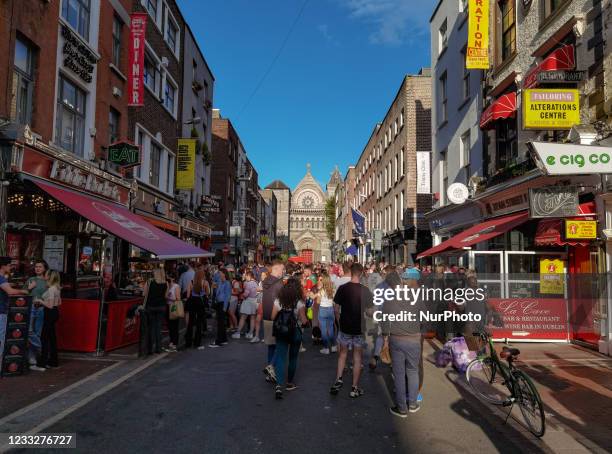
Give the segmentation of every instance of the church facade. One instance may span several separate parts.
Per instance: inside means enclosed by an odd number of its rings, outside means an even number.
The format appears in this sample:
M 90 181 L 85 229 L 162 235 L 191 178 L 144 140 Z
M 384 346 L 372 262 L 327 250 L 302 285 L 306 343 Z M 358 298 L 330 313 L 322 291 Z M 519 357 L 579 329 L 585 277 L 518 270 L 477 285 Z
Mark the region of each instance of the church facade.
M 308 164 L 306 174 L 293 191 L 290 215 L 290 240 L 295 251 L 301 256 L 312 262 L 331 262 L 331 241 L 327 235 L 325 209 L 326 201 L 334 197 L 336 188 L 341 179 L 338 169 L 335 170 L 324 191 L 321 186 L 314 178 L 311 173 L 310 164 Z

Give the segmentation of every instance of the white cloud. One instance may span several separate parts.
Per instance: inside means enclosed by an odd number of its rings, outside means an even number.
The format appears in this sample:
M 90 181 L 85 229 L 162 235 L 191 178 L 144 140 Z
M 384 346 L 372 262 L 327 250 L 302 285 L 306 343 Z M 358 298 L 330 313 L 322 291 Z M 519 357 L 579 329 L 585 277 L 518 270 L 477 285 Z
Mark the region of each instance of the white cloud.
M 416 38 L 421 38 L 429 33 L 429 20 L 438 0 L 338 0 L 349 12 L 350 17 L 368 24 L 372 29 L 369 34 L 370 41 L 375 44 L 398 45 Z
M 335 46 L 339 46 L 339 41 L 335 39 L 333 35 L 331 34 L 329 30 L 329 26 L 326 24 L 319 24 L 317 28 L 326 41 Z

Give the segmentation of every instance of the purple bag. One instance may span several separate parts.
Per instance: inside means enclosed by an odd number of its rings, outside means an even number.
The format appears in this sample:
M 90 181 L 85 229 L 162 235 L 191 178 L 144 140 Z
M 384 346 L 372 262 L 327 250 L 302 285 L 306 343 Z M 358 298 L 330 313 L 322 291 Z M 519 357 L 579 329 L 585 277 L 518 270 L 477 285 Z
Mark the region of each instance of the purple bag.
M 452 360 L 452 344 L 449 340 L 449 342 L 445 343 L 442 349 L 437 351 L 435 355 L 435 363 L 436 367 L 440 368 L 444 368 L 448 366 Z
M 469 349 L 464 337 L 456 337 L 450 341 L 452 353 L 452 362 L 455 369 L 461 373 L 465 373 L 467 367 L 472 360 L 476 358 L 476 352 L 471 352 Z

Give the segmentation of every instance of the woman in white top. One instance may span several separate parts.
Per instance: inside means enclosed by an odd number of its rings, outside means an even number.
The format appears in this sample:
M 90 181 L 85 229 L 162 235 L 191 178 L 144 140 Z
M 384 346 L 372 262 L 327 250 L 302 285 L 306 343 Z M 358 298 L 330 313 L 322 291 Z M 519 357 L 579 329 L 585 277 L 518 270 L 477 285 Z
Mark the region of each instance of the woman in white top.
M 179 339 L 179 326 L 180 320 L 179 318 L 171 319 L 169 311 L 171 306 L 176 302 L 181 300 L 180 287 L 176 280 L 176 275 L 172 272 L 167 273 L 168 289 L 166 295 L 167 309 L 167 323 L 169 332 L 170 342 L 167 349 L 163 349 L 172 352 L 176 352 L 178 347 Z
M 58 360 L 56 328 L 56 323 L 59 319 L 59 307 L 61 304 L 61 293 L 60 276 L 58 272 L 54 270 L 48 270 L 45 276 L 48 286 L 47 290 L 43 293 L 42 297 L 33 301 L 40 303 L 44 308 L 44 318 L 43 327 L 41 335 L 41 353 L 37 363 L 37 367 L 42 368 L 52 368 L 59 367 Z
M 335 291 L 334 286 L 328 274 L 324 272 L 321 276 L 317 284 L 318 291 L 315 295 L 315 304 L 318 305 L 318 318 L 324 347 L 319 352 L 323 354 L 328 354 L 337 351 L 335 335 L 335 328 L 334 324 L 336 317 L 333 299 Z

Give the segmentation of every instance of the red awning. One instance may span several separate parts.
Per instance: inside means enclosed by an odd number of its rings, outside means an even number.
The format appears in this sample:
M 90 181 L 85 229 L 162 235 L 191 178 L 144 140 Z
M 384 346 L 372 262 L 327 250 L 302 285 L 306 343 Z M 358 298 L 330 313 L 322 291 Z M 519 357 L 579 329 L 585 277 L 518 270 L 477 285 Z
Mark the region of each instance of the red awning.
M 209 252 L 189 244 L 158 229 L 124 207 L 113 203 L 85 195 L 79 194 L 73 191 L 43 182 L 32 180 L 38 187 L 57 200 L 101 228 L 138 247 L 154 254 L 160 259 L 169 259 L 207 257 L 215 255 Z
M 575 67 L 575 53 L 573 45 L 566 45 L 557 49 L 550 54 L 541 62 L 529 71 L 526 75 L 523 84 L 523 88 L 531 88 L 538 85 L 538 74 L 542 72 L 562 70 L 573 70 Z
M 474 226 L 447 240 L 438 245 L 423 252 L 417 256 L 417 259 L 454 250 L 460 250 L 474 245 L 481 242 L 498 236 L 514 228 L 528 220 L 528 211 L 521 211 L 521 212 L 498 218 L 489 220 Z
M 512 92 L 501 96 L 490 104 L 481 115 L 480 124 L 480 129 L 485 129 L 494 121 L 511 117 L 515 113 L 517 108 L 516 93 Z
M 543 219 L 539 221 L 534 240 L 535 245 L 540 246 L 563 246 L 568 245 L 573 246 L 584 245 L 588 245 L 588 242 L 574 241 L 564 241 L 562 233 L 563 231 L 563 219 Z M 596 215 L 594 202 L 589 202 L 579 205 L 579 216 L 570 218 L 569 219 L 587 220 L 594 219 L 594 218 L 588 215 Z

